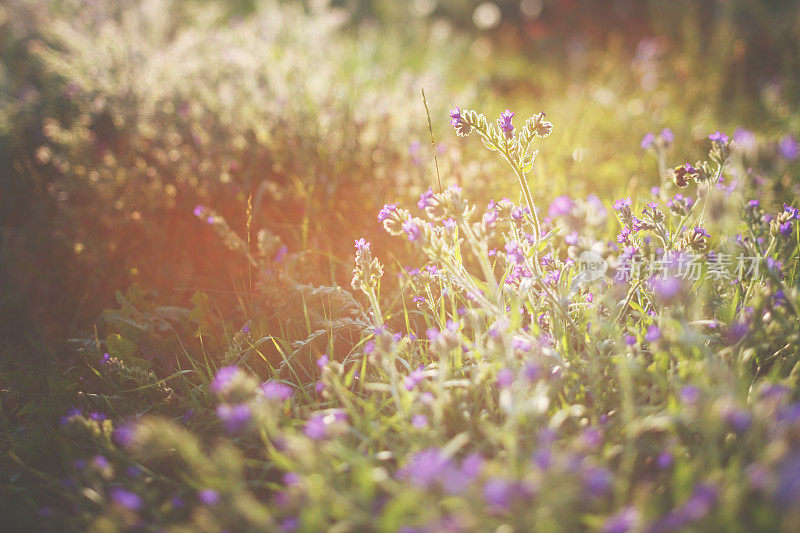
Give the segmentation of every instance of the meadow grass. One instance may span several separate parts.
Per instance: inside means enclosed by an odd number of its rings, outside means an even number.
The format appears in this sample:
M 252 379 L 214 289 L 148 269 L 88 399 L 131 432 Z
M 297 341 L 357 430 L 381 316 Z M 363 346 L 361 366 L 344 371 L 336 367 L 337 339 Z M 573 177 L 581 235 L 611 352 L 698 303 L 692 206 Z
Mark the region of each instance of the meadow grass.
M 133 4 L 83 6 L 69 1 L 41 4 L 19 1 L 4 9 L 2 132 L 10 197 L 4 217 L 2 411 L 2 515 L 10 529 L 116 531 L 762 531 L 793 531 L 798 527 L 800 410 L 797 401 L 800 291 L 797 116 L 791 94 L 776 79 L 726 100 L 730 86 L 717 57 L 661 37 L 644 39 L 633 52 L 611 35 L 605 47 L 569 45 L 558 55 L 535 58 L 504 32 L 476 37 L 443 19 L 342 29 L 341 11 L 274 3 L 233 19 L 225 4 Z

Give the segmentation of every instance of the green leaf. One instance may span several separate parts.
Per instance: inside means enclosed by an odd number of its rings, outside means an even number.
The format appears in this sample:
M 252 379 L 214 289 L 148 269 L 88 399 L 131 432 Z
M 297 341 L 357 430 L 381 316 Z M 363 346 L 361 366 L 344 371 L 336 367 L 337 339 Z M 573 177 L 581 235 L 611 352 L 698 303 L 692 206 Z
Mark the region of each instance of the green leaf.
M 493 143 L 482 137 L 482 141 L 485 147 L 491 151 L 497 151 L 498 147 Z
M 530 155 L 526 157 L 526 160 L 523 160 L 523 164 L 521 169 L 523 173 L 527 173 L 531 171 L 533 167 L 535 160 L 538 151 L 533 151 Z
M 119 358 L 121 360 L 125 361 L 135 353 L 138 347 L 134 342 L 126 339 L 118 334 L 110 334 L 106 339 L 106 343 L 108 348 L 108 352 L 111 356 Z
M 528 162 L 528 163 L 521 167 L 521 171 L 524 173 L 527 173 L 531 171 L 533 167 L 533 160 L 532 160 Z
M 109 355 L 117 358 L 128 365 L 138 367 L 148 371 L 152 366 L 152 362 L 144 359 L 132 356 L 136 352 L 138 348 L 137 344 L 125 338 L 118 334 L 111 334 L 106 338 L 106 342 Z
M 175 322 L 180 323 L 187 321 L 191 311 L 185 308 L 174 306 L 162 306 L 155 309 L 155 314 L 161 318 Z
M 64 408 L 64 404 L 52 397 L 48 397 L 40 399 L 33 400 L 24 405 L 18 412 L 19 415 L 49 416 L 54 415 L 63 414 Z

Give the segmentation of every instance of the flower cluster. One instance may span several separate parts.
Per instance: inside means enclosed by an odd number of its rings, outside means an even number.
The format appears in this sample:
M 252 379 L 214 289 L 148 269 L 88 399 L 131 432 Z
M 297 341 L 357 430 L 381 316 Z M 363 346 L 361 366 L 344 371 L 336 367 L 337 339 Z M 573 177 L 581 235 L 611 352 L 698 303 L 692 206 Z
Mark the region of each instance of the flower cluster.
M 665 128 L 657 135 L 653 133 L 647 133 L 642 139 L 640 144 L 642 149 L 653 148 L 658 151 L 664 150 L 670 146 L 674 141 L 674 135 L 671 129 Z
M 370 243 L 362 238 L 355 241 L 356 255 L 352 281 L 351 283 L 354 289 L 361 290 L 374 290 L 377 286 L 383 274 L 383 267 L 377 258 L 373 257 L 370 248 Z
M 63 396 L 74 393 L 81 407 L 68 410 L 57 430 L 69 457 L 61 483 L 77 496 L 50 513 L 110 528 L 284 531 L 336 529 L 454 531 L 528 529 L 622 532 L 727 529 L 755 523 L 771 530 L 792 522 L 800 465 L 800 408 L 796 396 L 800 294 L 796 288 L 798 209 L 744 180 L 742 187 L 762 200 L 744 200 L 736 190 L 715 186 L 742 171 L 739 158 L 725 154 L 734 145 L 724 134 L 714 134 L 708 161 L 682 166 L 681 181 L 698 183 L 697 194 L 673 191 L 669 182 L 644 193 L 634 187 L 608 208 L 595 196 L 559 195 L 539 211 L 527 179 L 533 159 L 530 141 L 552 131 L 541 113 L 516 126 L 508 109 L 496 122 L 457 108 L 450 115 L 457 132 L 475 133 L 514 170 L 523 200 L 499 199 L 474 204 L 459 185 L 423 191 L 414 210 L 393 201 L 380 208 L 376 221 L 406 248 L 395 256 L 411 263 L 393 279 L 384 281 L 378 241 L 355 240 L 354 294 L 337 287 L 298 286 L 287 279 L 305 272 L 285 268 L 258 284 L 228 320 L 217 319 L 210 297 L 193 297 L 194 308 L 160 307 L 131 292 L 120 311 L 103 314 L 136 342 L 112 335 L 80 345 L 91 372 L 73 388 L 48 383 Z M 177 331 L 187 347 L 178 354 L 178 370 L 150 369 L 154 331 Z M 265 233 L 263 257 L 254 259 L 260 281 L 280 247 Z M 167 381 L 174 387 L 174 402 L 153 402 L 142 399 Z M 216 230 L 228 224 L 208 208 L 198 208 L 197 217 Z M 275 320 L 291 303 L 303 309 L 298 320 Z M 665 160 L 668 135 L 663 132 L 650 145 Z M 644 275 L 623 276 L 626 263 L 647 268 Z M 753 259 L 754 271 L 727 268 L 744 259 Z M 251 242 L 242 239 L 241 254 L 251 259 Z M 263 307 L 262 300 L 280 300 L 286 307 Z M 616 215 L 619 231 L 611 231 L 608 213 Z M 586 276 L 590 263 L 600 277 Z M 25 410 L 50 408 L 36 402 Z

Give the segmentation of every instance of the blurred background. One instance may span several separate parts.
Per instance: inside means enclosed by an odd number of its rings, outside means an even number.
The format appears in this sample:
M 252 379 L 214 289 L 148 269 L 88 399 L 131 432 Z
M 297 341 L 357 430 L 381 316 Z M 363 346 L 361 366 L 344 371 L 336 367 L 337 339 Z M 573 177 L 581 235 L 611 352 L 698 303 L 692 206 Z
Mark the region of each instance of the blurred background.
M 215 1 L 123 0 L 119 1 L 11 0 L 0 5 L 0 347 L 4 364 L 34 366 L 71 357 L 65 339 L 79 332 L 91 332 L 101 310 L 115 304 L 115 291 L 135 286 L 164 302 L 185 304 L 197 289 L 213 294 L 221 312 L 237 309 L 235 287 L 247 273 L 247 263 L 224 247 L 211 229 L 192 214 L 202 204 L 224 215 L 235 232 L 245 235 L 248 198 L 252 198 L 252 227 L 270 229 L 297 259 L 296 277 L 307 282 L 349 285 L 353 238 L 367 236 L 390 265 L 404 260 L 383 235 L 374 215 L 385 201 L 411 202 L 437 179 L 420 86 L 426 89 L 442 180 L 460 184 L 477 200 L 517 195 L 514 179 L 475 144 L 456 137 L 449 126 L 448 109 L 457 105 L 494 116 L 509 107 L 521 118 L 544 109 L 556 128 L 541 148 L 532 184 L 538 205 L 545 208 L 557 194 L 597 195 L 605 201 L 660 182 L 655 159 L 639 147 L 642 135 L 668 127 L 675 132 L 671 166 L 701 157 L 705 146 L 701 142 L 711 131 L 740 131 L 740 138 L 759 146 L 747 153 L 752 170 L 776 176 L 774 188 L 791 190 L 797 157 L 791 144 L 800 132 L 800 4 L 794 0 L 504 0 L 485 2 L 463 0 Z

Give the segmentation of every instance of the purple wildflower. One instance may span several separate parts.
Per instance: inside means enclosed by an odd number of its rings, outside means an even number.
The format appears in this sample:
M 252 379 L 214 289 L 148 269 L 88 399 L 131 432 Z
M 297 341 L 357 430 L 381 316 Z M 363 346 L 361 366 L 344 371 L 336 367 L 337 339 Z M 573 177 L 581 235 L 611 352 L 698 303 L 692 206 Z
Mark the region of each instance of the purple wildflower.
M 251 417 L 251 412 L 250 408 L 246 403 L 236 404 L 232 406 L 227 404 L 222 404 L 218 406 L 216 412 L 218 417 L 223 421 L 226 431 L 231 434 L 237 433 L 244 429 L 249 424 Z
M 765 261 L 767 266 L 770 271 L 774 272 L 780 276 L 782 275 L 782 269 L 783 265 L 782 262 L 778 261 L 771 257 L 767 257 Z
M 507 257 L 509 262 L 515 263 L 519 265 L 525 263 L 525 256 L 522 248 L 518 241 L 511 241 L 505 244 L 505 249 Z
M 514 374 L 512 370 L 508 368 L 502 368 L 498 373 L 496 377 L 496 383 L 497 387 L 502 388 L 506 388 L 511 386 L 514 380 Z
M 794 161 L 800 158 L 800 144 L 796 141 L 792 135 L 786 135 L 780 140 L 779 147 L 779 152 L 783 158 L 790 161 Z
M 674 134 L 671 129 L 667 128 L 663 128 L 661 132 L 660 136 L 665 145 L 668 146 L 674 142 Z
M 283 383 L 270 381 L 263 384 L 261 388 L 266 399 L 273 400 L 283 401 L 287 400 L 293 396 L 293 389 L 289 386 Z
M 417 386 L 424 378 L 423 370 L 421 366 L 416 370 L 411 371 L 404 381 L 404 385 L 406 390 L 410 391 L 417 387 Z
M 657 325 L 654 324 L 649 326 L 644 338 L 646 341 L 652 343 L 658 341 L 662 335 L 660 330 Z
M 632 206 L 632 201 L 631 197 L 621 199 L 617 200 L 612 206 L 614 210 L 621 211 L 625 210 L 626 207 L 629 208 Z
M 674 460 L 673 456 L 669 451 L 664 451 L 659 454 L 657 458 L 656 463 L 660 469 L 664 470 L 669 468 L 673 464 Z
M 459 125 L 462 119 L 460 107 L 456 106 L 450 112 L 451 121 L 450 124 L 455 127 Z
M 345 413 L 341 411 L 335 411 L 337 412 L 326 414 L 317 414 L 312 416 L 307 422 L 303 431 L 306 436 L 314 440 L 320 440 L 325 439 L 328 435 L 329 427 L 338 422 L 344 421 L 346 417 Z
M 237 367 L 232 365 L 220 368 L 217 372 L 209 387 L 211 391 L 217 394 L 224 394 L 228 392 L 232 386 L 236 378 L 242 371 Z
M 429 205 L 429 201 L 434 195 L 433 189 L 429 187 L 426 191 L 421 194 L 419 200 L 417 204 L 420 209 L 424 210 Z
M 515 114 L 509 110 L 511 109 L 506 109 L 500 116 L 498 120 L 499 128 L 505 133 L 506 137 L 510 139 L 513 135 L 514 127 L 512 124 L 512 119 Z
M 676 193 L 675 196 L 667 200 L 667 205 L 670 209 L 674 208 L 679 209 L 689 209 L 694 203 L 693 199 L 680 193 Z
M 709 135 L 709 139 L 714 143 L 722 145 L 728 143 L 729 137 L 725 134 L 718 131 L 713 134 Z
M 461 465 L 462 472 L 471 477 L 475 477 L 480 474 L 484 466 L 485 462 L 484 458 L 477 454 L 473 453 L 465 457 Z
M 380 223 L 386 220 L 397 210 L 398 205 L 395 203 L 386 203 L 381 209 L 378 214 L 377 219 Z
M 135 436 L 135 427 L 130 423 L 125 423 L 118 426 L 114 429 L 112 437 L 115 443 L 123 448 L 127 448 L 133 443 Z
M 659 297 L 667 301 L 671 300 L 677 296 L 681 291 L 683 284 L 681 279 L 675 276 L 669 276 L 663 279 L 660 277 L 653 279 L 652 283 L 656 293 Z
M 329 362 L 329 357 L 327 354 L 323 354 L 317 359 L 316 364 L 316 365 L 321 372 L 323 370 L 328 366 Z
M 758 148 L 758 142 L 755 134 L 750 130 L 742 128 L 737 128 L 734 132 L 733 137 L 737 150 L 741 151 L 747 154 L 755 154 Z
M 119 487 L 112 489 L 110 494 L 113 502 L 118 505 L 132 511 L 137 511 L 141 508 L 143 503 L 141 497 L 135 493 L 126 489 Z
M 548 285 L 553 286 L 557 284 L 560 278 L 560 271 L 552 270 L 545 274 L 543 282 Z
M 511 506 L 512 500 L 515 494 L 515 483 L 503 478 L 495 477 L 488 480 L 485 484 L 483 490 L 484 499 L 489 506 L 499 511 L 508 511 Z
M 325 424 L 323 415 L 314 415 L 309 419 L 304 428 L 304 434 L 308 437 L 315 440 L 321 440 L 325 438 L 327 434 L 327 424 Z
M 287 472 L 283 475 L 282 480 L 285 486 L 297 486 L 300 482 L 300 477 L 297 473 L 293 472 Z
M 527 352 L 531 350 L 532 346 L 531 342 L 523 338 L 513 338 L 511 345 L 513 349 L 518 351 Z
M 620 244 L 628 244 L 630 241 L 630 237 L 633 232 L 630 228 L 626 227 L 622 227 L 621 231 L 617 237 L 617 242 Z
M 687 385 L 682 388 L 679 393 L 680 398 L 683 403 L 690 405 L 694 405 L 699 401 L 700 397 L 700 390 L 695 386 L 691 385 Z
M 577 244 L 579 240 L 579 233 L 576 231 L 574 231 L 564 237 L 564 240 L 566 244 L 571 245 L 577 245 Z
M 198 498 L 203 505 L 212 506 L 218 503 L 220 499 L 220 495 L 216 490 L 207 488 L 202 490 L 198 492 Z
M 555 198 L 551 203 L 548 209 L 548 217 L 553 218 L 559 216 L 564 216 L 569 214 L 573 207 L 574 203 L 571 197 L 567 195 L 562 195 Z
M 414 220 L 410 218 L 403 222 L 402 227 L 403 230 L 406 234 L 411 242 L 414 242 L 418 240 L 422 234 L 422 230 L 418 223 Z
M 283 245 L 276 251 L 276 253 L 273 259 L 274 262 L 277 263 L 281 262 L 284 259 L 288 252 L 288 250 L 287 246 Z
M 744 433 L 750 426 L 752 420 L 752 416 L 748 411 L 731 406 L 727 406 L 723 411 L 722 416 L 724 421 L 737 433 Z
M 581 439 L 588 448 L 595 449 L 601 446 L 603 442 L 603 435 L 601 431 L 593 427 L 588 427 L 581 433 Z
M 539 449 L 533 454 L 532 459 L 533 462 L 540 470 L 545 471 L 549 469 L 552 463 L 552 454 L 549 448 L 544 447 Z
M 361 252 L 367 251 L 370 247 L 370 243 L 363 238 L 359 238 L 361 239 L 355 240 L 355 249 Z
M 760 388 L 759 394 L 763 399 L 782 403 L 791 393 L 792 389 L 785 385 L 777 383 L 763 383 Z
M 583 471 L 583 485 L 584 489 L 589 496 L 599 496 L 605 493 L 611 488 L 612 482 L 612 477 L 610 471 L 604 468 L 590 466 Z
M 413 455 L 410 460 L 403 468 L 398 471 L 397 476 L 402 479 L 406 479 L 413 484 L 425 488 L 431 487 L 435 483 L 441 479 L 452 466 L 452 462 L 438 448 L 428 448 Z
M 533 382 L 537 381 L 544 376 L 544 371 L 539 363 L 533 361 L 529 361 L 524 365 L 523 375 L 528 381 Z
M 413 427 L 420 429 L 428 427 L 428 417 L 423 414 L 415 414 L 412 418 L 411 423 Z
M 298 517 L 288 517 L 280 522 L 279 530 L 283 533 L 291 533 L 297 530 L 300 525 L 300 521 Z
M 655 141 L 655 135 L 652 133 L 647 133 L 642 139 L 640 145 L 642 149 L 647 149 L 654 145 Z
M 728 329 L 727 334 L 728 340 L 732 343 L 736 343 L 745 337 L 749 329 L 749 322 L 747 318 L 741 320 L 735 321 L 731 323 Z

